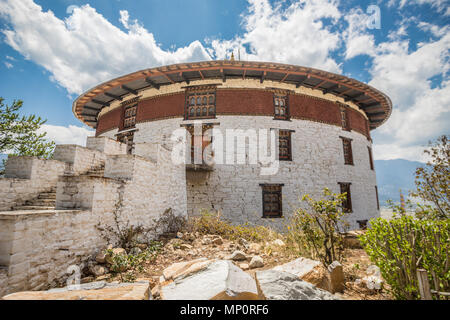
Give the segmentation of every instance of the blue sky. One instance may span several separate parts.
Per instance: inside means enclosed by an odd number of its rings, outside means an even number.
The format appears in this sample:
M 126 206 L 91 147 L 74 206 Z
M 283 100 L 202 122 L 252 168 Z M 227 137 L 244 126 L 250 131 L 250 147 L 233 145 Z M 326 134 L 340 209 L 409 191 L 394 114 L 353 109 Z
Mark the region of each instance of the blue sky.
M 96 0 L 75 1 L 71 0 L 0 0 L 0 95 L 9 103 L 14 99 L 24 99 L 23 113 L 35 113 L 49 120 L 45 129 L 57 143 L 82 143 L 90 130 L 77 120 L 71 112 L 71 104 L 78 94 L 101 82 L 139 69 L 172 63 L 225 58 L 240 48 L 242 59 L 298 64 L 344 74 L 370 84 L 388 94 L 393 101 L 394 111 L 390 120 L 380 128 L 372 132 L 375 145 L 375 158 L 380 159 L 404 158 L 411 160 L 423 160 L 421 151 L 428 140 L 449 132 L 450 110 L 449 50 L 450 46 L 450 0 L 395 0 L 377 1 L 299 0 L 273 1 L 263 0 L 235 1 L 209 0 Z M 370 28 L 368 22 L 374 21 L 373 12 L 367 9 L 373 4 L 380 10 L 381 28 Z

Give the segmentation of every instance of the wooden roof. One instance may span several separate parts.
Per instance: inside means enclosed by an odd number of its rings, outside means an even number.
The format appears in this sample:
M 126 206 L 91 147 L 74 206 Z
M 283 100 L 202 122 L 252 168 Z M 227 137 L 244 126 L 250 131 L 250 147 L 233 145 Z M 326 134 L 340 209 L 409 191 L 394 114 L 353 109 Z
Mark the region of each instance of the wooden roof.
M 154 87 L 158 89 L 162 86 L 182 82 L 190 83 L 190 81 L 206 79 L 220 79 L 224 81 L 231 78 L 249 78 L 258 79 L 262 82 L 268 80 L 291 84 L 297 87 L 302 86 L 315 89 L 341 97 L 356 104 L 365 112 L 369 119 L 370 129 L 375 129 L 388 119 L 392 111 L 392 103 L 388 96 L 374 88 L 362 82 L 340 75 L 316 69 L 299 66 L 266 62 L 252 62 L 222 60 L 218 61 L 210 61 L 178 64 L 147 69 L 135 72 L 103 83 L 89 90 L 78 97 L 73 104 L 73 111 L 76 117 L 91 127 L 95 128 L 97 123 L 97 117 L 102 108 L 108 106 L 115 100 L 122 101 L 126 95 L 138 95 L 139 91 Z

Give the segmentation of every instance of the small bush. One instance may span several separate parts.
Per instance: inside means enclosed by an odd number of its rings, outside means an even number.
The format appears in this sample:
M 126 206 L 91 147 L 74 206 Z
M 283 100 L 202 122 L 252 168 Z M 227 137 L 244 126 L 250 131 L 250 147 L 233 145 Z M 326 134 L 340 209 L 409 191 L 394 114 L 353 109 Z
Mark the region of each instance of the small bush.
M 114 254 L 113 250 L 106 250 L 105 253 L 111 257 L 112 263 L 110 267 L 111 271 L 120 275 L 123 281 L 133 280 L 134 274 L 136 272 L 142 272 L 144 269 L 144 264 L 153 262 L 156 258 L 160 252 L 162 248 L 162 243 L 158 241 L 152 241 L 145 250 L 139 253 L 135 254 Z M 126 274 L 126 279 L 124 278 L 123 273 L 128 271 L 132 271 Z
M 297 209 L 287 226 L 288 231 L 287 235 L 288 243 L 288 247 L 296 251 L 298 255 L 305 255 L 320 260 L 326 267 L 334 261 L 341 261 L 344 249 L 343 244 L 343 237 L 341 233 L 348 223 L 343 219 L 347 213 L 342 209 L 342 204 L 346 197 L 345 193 L 343 194 L 332 194 L 329 189 L 325 188 L 323 192 L 324 199 L 318 200 L 314 200 L 307 194 L 302 197 L 302 201 L 306 201 L 309 206 L 308 210 L 301 208 Z
M 237 240 L 242 238 L 248 241 L 257 242 L 261 242 L 282 237 L 278 234 L 269 228 L 262 226 L 250 226 L 247 222 L 243 225 L 233 225 L 224 220 L 221 219 L 219 211 L 217 214 L 207 212 L 203 210 L 200 217 L 191 218 L 191 231 L 200 233 L 201 234 L 214 234 L 222 236 L 224 238 L 232 240 Z
M 378 266 L 383 277 L 390 286 L 392 295 L 398 299 L 420 299 L 416 272 L 419 268 L 424 269 L 428 272 L 431 287 L 438 291 L 450 292 L 450 272 L 448 254 L 450 247 L 450 219 L 441 220 L 419 219 L 405 215 L 400 215 L 389 221 L 381 218 L 376 219 L 371 221 L 371 226 L 364 235 L 359 238 L 372 262 Z M 433 275 L 439 284 L 439 289 L 434 286 Z

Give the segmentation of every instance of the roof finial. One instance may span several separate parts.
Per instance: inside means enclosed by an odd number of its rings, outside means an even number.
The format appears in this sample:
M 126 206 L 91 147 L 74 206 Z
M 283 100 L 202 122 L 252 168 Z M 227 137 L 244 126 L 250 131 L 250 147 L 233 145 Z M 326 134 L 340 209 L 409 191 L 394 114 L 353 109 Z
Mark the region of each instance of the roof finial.
M 234 53 L 233 51 L 230 59 L 230 61 L 235 61 L 234 54 Z

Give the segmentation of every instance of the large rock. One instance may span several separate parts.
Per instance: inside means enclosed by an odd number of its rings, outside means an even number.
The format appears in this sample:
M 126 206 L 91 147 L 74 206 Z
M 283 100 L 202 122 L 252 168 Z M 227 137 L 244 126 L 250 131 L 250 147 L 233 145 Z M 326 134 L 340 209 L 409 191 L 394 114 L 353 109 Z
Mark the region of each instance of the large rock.
M 3 297 L 2 300 L 150 300 L 151 296 L 150 285 L 148 281 L 144 281 L 133 283 L 124 283 L 118 284 L 108 283 L 101 281 L 103 282 L 94 282 L 86 284 L 81 284 L 78 289 L 73 286 L 59 289 L 54 289 L 47 291 L 30 291 L 13 293 Z
M 308 282 L 301 280 L 295 275 L 287 272 L 274 270 L 268 270 L 264 271 L 256 272 L 256 280 L 258 288 L 258 292 L 261 299 L 270 300 L 339 300 L 339 298 L 326 291 L 316 287 Z
M 301 257 L 297 259 L 289 262 L 285 264 L 274 267 L 273 270 L 287 272 L 296 275 L 300 279 L 308 282 L 318 287 L 323 289 L 328 290 L 329 287 L 328 282 L 328 272 L 319 261 L 313 260 L 306 258 Z
M 383 283 L 383 279 L 382 279 L 380 270 L 377 266 L 373 265 L 370 265 L 366 271 L 369 275 L 369 276 L 363 278 L 363 281 L 366 285 L 368 289 L 373 290 L 380 290 L 382 287 Z
M 195 272 L 202 270 L 208 266 L 214 260 L 208 260 L 205 258 L 201 258 L 193 260 L 184 262 L 175 263 L 163 270 L 163 280 L 166 281 L 172 280 L 178 277 L 188 275 Z
M 329 288 L 330 292 L 334 293 L 339 292 L 343 292 L 344 288 L 344 281 L 345 279 L 343 271 L 343 267 L 338 261 L 334 261 L 333 263 L 328 266 L 329 276 Z
M 106 261 L 106 253 L 104 251 L 100 251 L 96 256 L 95 258 L 96 262 L 97 262 L 101 264 L 105 263 Z
M 247 259 L 246 254 L 243 252 L 239 250 L 237 250 L 233 252 L 229 259 L 235 261 L 242 261 Z
M 210 264 L 205 268 L 193 274 L 175 277 L 173 282 L 162 286 L 161 291 L 161 298 L 165 300 L 254 300 L 258 299 L 257 289 L 255 281 L 251 276 L 240 269 L 230 261 L 220 260 Z
M 259 256 L 253 256 L 251 260 L 249 266 L 252 269 L 256 268 L 260 268 L 264 266 L 264 262 L 263 259 Z

